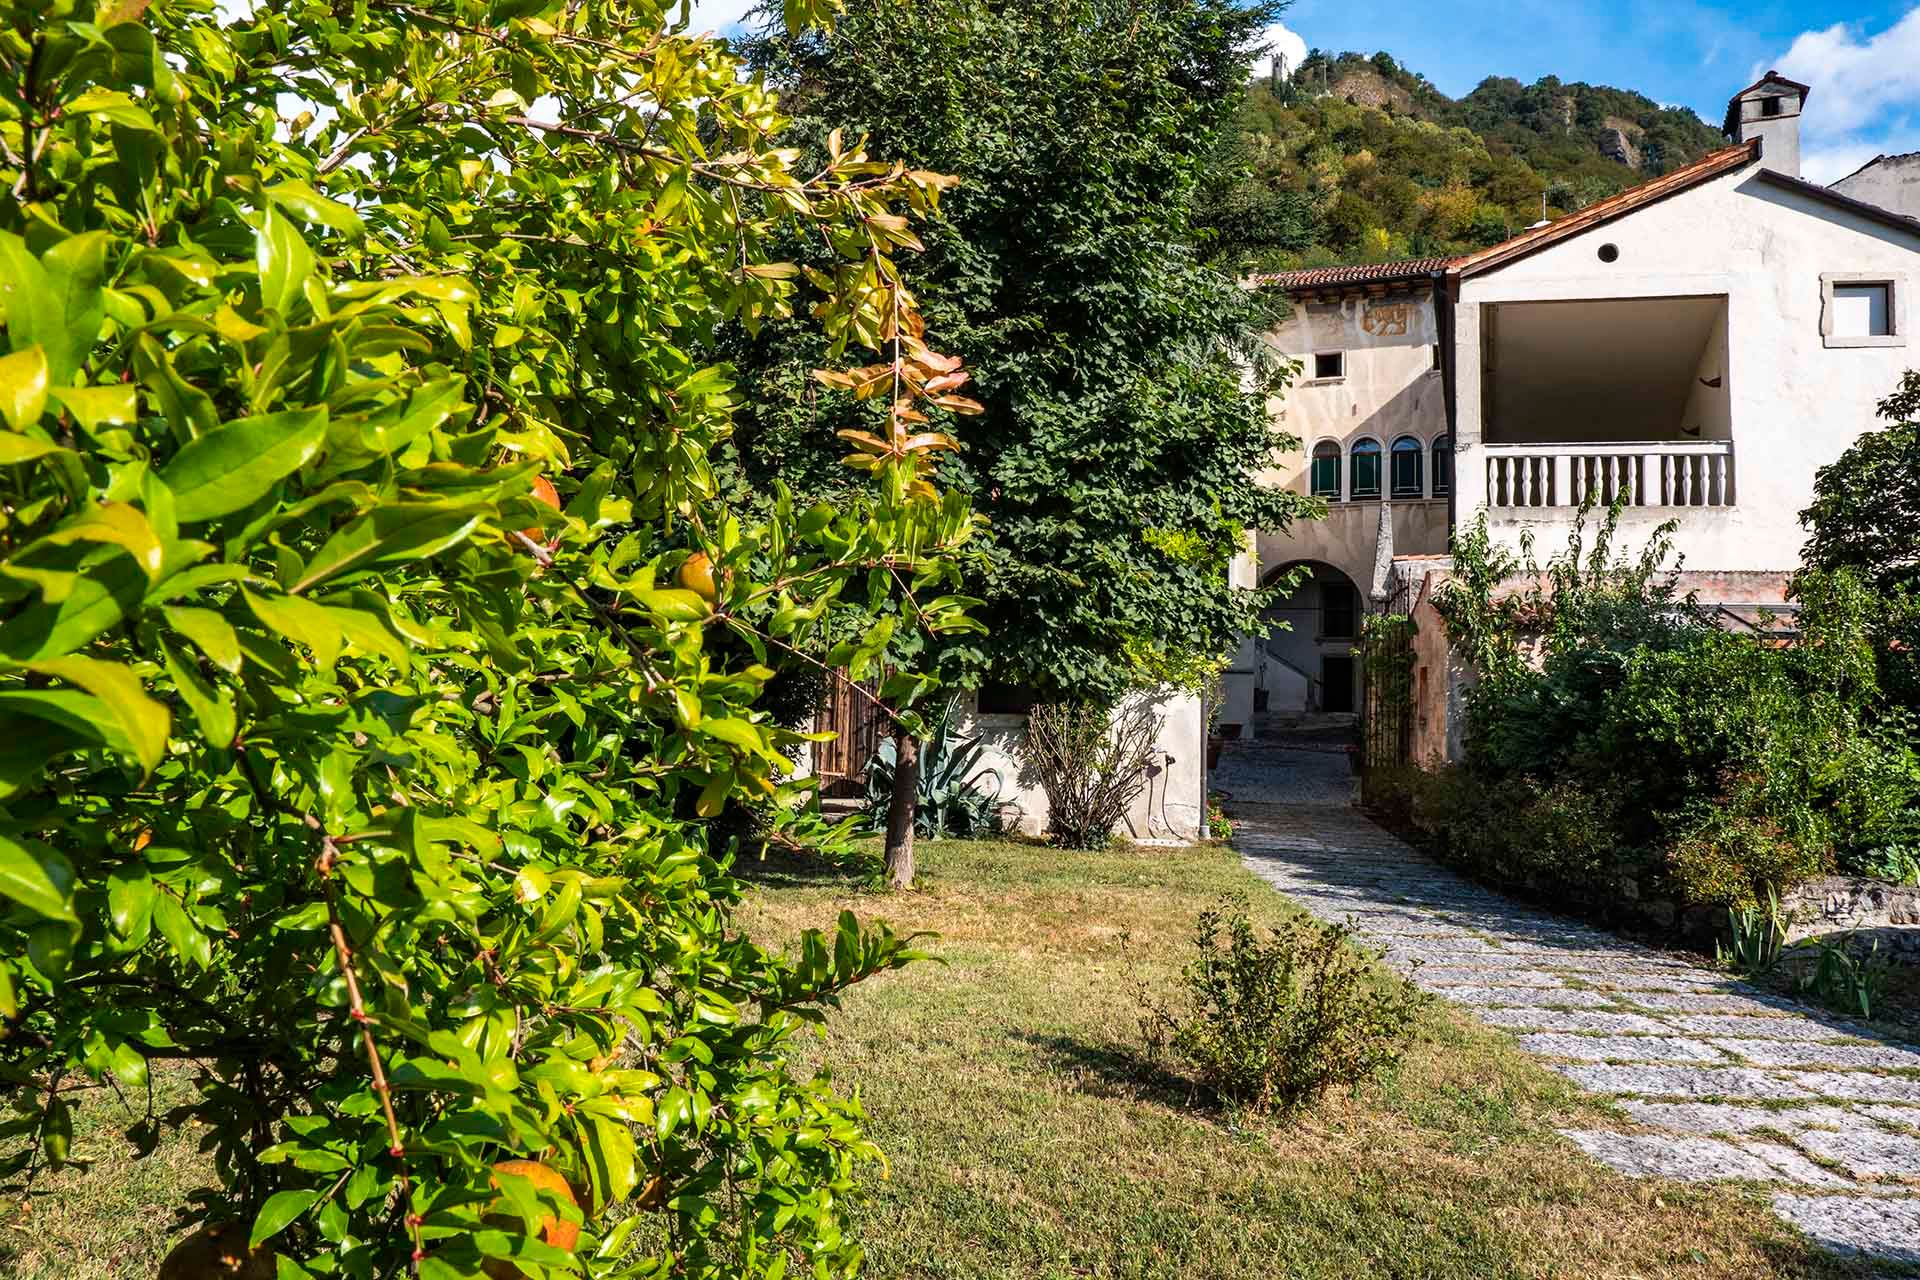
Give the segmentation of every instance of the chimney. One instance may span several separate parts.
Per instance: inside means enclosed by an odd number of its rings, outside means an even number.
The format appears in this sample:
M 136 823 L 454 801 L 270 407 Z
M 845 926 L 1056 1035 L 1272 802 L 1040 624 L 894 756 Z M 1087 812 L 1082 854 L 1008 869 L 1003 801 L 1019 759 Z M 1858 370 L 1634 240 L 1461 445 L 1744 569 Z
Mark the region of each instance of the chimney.
M 1777 71 L 1769 71 L 1763 78 L 1734 97 L 1729 104 L 1723 131 L 1733 143 L 1745 143 L 1756 137 L 1761 139 L 1761 163 L 1764 167 L 1796 178 L 1800 177 L 1800 118 L 1804 104 L 1810 93 L 1809 87 L 1781 76 Z

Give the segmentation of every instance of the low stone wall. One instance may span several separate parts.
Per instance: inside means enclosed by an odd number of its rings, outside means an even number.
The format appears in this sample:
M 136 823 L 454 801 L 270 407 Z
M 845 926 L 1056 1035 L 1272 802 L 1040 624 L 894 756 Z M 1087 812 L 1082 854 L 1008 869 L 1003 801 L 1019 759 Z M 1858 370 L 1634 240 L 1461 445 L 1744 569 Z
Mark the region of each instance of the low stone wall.
M 1811 880 L 1789 892 L 1781 902 L 1782 913 L 1789 921 L 1788 941 L 1853 931 L 1861 944 L 1869 946 L 1878 939 L 1882 953 L 1910 963 L 1920 963 L 1920 886 L 1900 886 L 1867 879 L 1833 876 Z

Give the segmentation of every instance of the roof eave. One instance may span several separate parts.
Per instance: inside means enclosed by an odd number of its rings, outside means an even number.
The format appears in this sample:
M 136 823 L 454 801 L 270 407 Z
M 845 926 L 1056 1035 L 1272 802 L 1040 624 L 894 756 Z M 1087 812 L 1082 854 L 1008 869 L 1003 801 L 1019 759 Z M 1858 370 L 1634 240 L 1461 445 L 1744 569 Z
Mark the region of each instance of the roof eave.
M 1795 176 L 1764 168 L 1758 176 L 1763 180 L 1788 190 L 1828 204 L 1890 228 L 1920 237 L 1920 221 Z
M 1500 268 L 1573 237 L 1757 162 L 1762 154 L 1762 141 L 1757 137 L 1695 162 L 1693 166 L 1645 183 L 1553 223 L 1462 259 L 1447 273 L 1450 283 Z

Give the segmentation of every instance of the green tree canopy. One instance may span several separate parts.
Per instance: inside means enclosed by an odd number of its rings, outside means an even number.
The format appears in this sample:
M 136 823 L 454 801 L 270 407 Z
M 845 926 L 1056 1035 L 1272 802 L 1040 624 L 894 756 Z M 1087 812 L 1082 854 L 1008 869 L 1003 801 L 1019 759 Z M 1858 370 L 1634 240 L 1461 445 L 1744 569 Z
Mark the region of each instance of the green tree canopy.
M 1154 0 L 1146 4 L 965 0 L 853 0 L 831 31 L 762 37 L 751 56 L 796 102 L 796 140 L 810 145 L 832 128 L 870 137 L 873 149 L 958 177 L 912 276 L 931 323 L 977 372 L 967 392 L 985 408 L 941 473 L 992 520 L 994 560 L 967 578 L 990 630 L 982 640 L 943 646 L 942 658 L 968 674 L 1032 686 L 1045 695 L 1105 698 L 1168 678 L 1192 679 L 1257 622 L 1257 595 L 1229 584 L 1228 565 L 1254 529 L 1277 530 L 1311 510 L 1308 501 L 1255 483 L 1284 440 L 1270 425 L 1266 400 L 1281 382 L 1260 341 L 1274 305 L 1199 259 L 1194 214 L 1247 83 L 1250 51 L 1277 8 L 1222 0 Z M 741 421 L 739 457 L 757 485 L 784 477 L 811 491 L 835 483 L 821 442 L 831 428 L 857 419 L 859 406 L 803 386 L 795 371 L 812 362 L 813 347 L 784 333 L 740 353 L 766 393 Z
M 779 956 L 738 934 L 722 823 L 745 808 L 777 833 L 808 839 L 807 789 L 787 780 L 799 741 L 760 709 L 765 688 L 799 649 L 867 674 L 895 631 L 965 627 L 948 556 L 975 528 L 965 501 L 927 481 L 941 439 L 915 438 L 912 406 L 958 362 L 928 348 L 890 256 L 910 217 L 931 213 L 946 180 L 842 149 L 802 172 L 777 145 L 779 106 L 717 42 L 676 32 L 655 0 L 373 0 L 220 7 L 209 0 L 0 1 L 0 276 L 0 1084 L 8 1099 L 0 1173 L 11 1196 L 70 1158 L 76 1093 L 117 1091 L 128 1141 L 147 1150 L 166 1126 L 203 1125 L 217 1180 L 178 1211 L 277 1251 L 280 1278 L 501 1275 L 845 1275 L 859 1260 L 844 1216 L 858 1168 L 875 1157 L 856 1103 L 787 1068 L 785 1040 L 847 986 L 912 957 L 900 939 L 852 920 Z M 772 496 L 756 516 L 720 500 L 711 459 L 739 404 L 730 372 L 700 356 L 722 327 L 784 317 L 804 286 L 832 349 L 871 347 L 895 398 L 856 451 L 864 470 L 835 507 Z M 152 1063 L 191 1063 L 191 1100 L 157 1113 Z M 829 244 L 807 283 L 771 249 L 800 235 Z M 492 1166 L 529 1157 L 564 1175 L 570 1195 Z M 578 1254 L 538 1228 L 544 1217 L 585 1220 Z M 837 628 L 853 588 L 859 628 Z
M 1889 425 L 1863 434 L 1834 462 L 1816 472 L 1813 504 L 1801 513 L 1801 523 L 1811 531 L 1801 557 L 1809 568 L 1858 570 L 1883 587 L 1920 585 L 1920 372 L 1908 371 L 1899 389 L 1880 403 L 1877 413 Z

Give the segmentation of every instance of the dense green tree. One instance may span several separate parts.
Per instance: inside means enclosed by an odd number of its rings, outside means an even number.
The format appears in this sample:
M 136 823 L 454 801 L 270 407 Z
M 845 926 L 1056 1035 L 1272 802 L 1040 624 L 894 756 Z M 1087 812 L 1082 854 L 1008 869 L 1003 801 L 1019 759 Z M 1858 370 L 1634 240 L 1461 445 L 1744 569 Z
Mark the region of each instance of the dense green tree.
M 930 322 L 977 373 L 967 392 L 985 407 L 967 426 L 965 450 L 942 466 L 942 478 L 971 495 L 993 526 L 994 559 L 967 579 L 987 636 L 941 647 L 941 658 L 967 677 L 1028 685 L 1044 695 L 1112 700 L 1133 687 L 1197 678 L 1257 622 L 1258 594 L 1231 586 L 1228 565 L 1254 528 L 1278 530 L 1310 509 L 1306 499 L 1261 488 L 1255 479 L 1283 441 L 1271 428 L 1265 401 L 1279 383 L 1258 339 L 1272 320 L 1272 303 L 1200 260 L 1193 214 L 1248 82 L 1250 49 L 1276 9 L 1221 0 L 1013 0 L 853 0 L 828 32 L 763 37 L 751 56 L 800 106 L 796 140 L 814 146 L 829 128 L 870 137 L 870 147 L 958 177 L 912 276 Z M 799 373 L 811 360 L 806 343 L 781 332 L 741 354 L 774 407 L 747 413 L 739 437 L 741 463 L 758 484 L 829 480 L 819 454 L 830 428 L 858 423 L 861 406 L 806 385 Z
M 163 1130 L 190 1124 L 212 1159 L 177 1215 L 231 1232 L 166 1274 L 213 1275 L 212 1252 L 272 1249 L 244 1274 L 351 1277 L 848 1275 L 859 1263 L 846 1205 L 873 1150 L 857 1103 L 788 1064 L 785 1042 L 847 986 L 912 958 L 901 939 L 854 922 L 772 954 L 739 934 L 723 822 L 744 810 L 790 840 L 817 836 L 789 758 L 803 743 L 760 706 L 778 666 L 834 633 L 833 663 L 867 672 L 896 630 L 962 625 L 947 556 L 975 527 L 963 497 L 935 492 L 913 408 L 958 362 L 927 348 L 890 254 L 946 183 L 843 148 L 803 172 L 777 144 L 778 105 L 717 41 L 678 33 L 655 0 L 296 0 L 242 7 L 202 0 L 7 0 L 0 16 L 0 639 L 0 1181 L 15 1200 L 72 1158 L 75 1097 L 118 1093 L 127 1142 L 148 1152 Z M 803 285 L 775 248 L 799 231 L 832 244 L 806 287 L 819 323 L 878 362 L 850 375 L 892 390 L 840 503 L 737 509 L 718 493 L 712 459 L 738 402 L 733 377 L 704 356 L 718 327 L 784 316 Z M 186 1100 L 163 1112 L 150 1083 L 164 1062 Z
M 1853 569 L 1864 573 L 1881 586 L 1920 586 L 1920 372 L 1908 371 L 1899 389 L 1880 403 L 1877 414 L 1889 425 L 1863 434 L 1836 461 L 1817 471 L 1813 503 L 1801 515 L 1801 523 L 1811 531 L 1801 559 L 1809 568 Z

